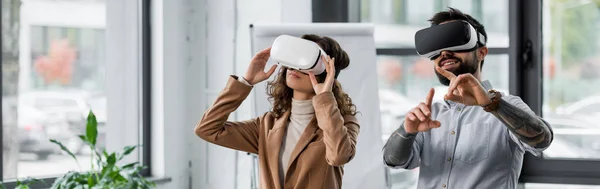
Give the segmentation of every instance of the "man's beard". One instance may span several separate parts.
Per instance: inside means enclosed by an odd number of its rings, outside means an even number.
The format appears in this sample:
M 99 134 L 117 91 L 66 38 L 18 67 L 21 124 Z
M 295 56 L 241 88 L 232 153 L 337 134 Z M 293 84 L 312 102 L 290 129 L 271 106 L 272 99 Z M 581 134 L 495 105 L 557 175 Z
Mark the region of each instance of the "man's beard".
M 450 55 L 448 55 L 444 57 L 440 60 L 440 63 L 448 59 L 453 59 L 458 60 L 459 66 L 459 67 L 452 71 L 451 71 L 454 75 L 458 76 L 459 75 L 468 73 L 473 74 L 477 71 L 478 65 L 478 63 L 474 61 L 477 60 L 475 53 L 473 53 L 473 55 L 470 60 L 465 61 L 457 57 Z M 450 80 L 433 69 L 436 74 L 441 84 L 446 85 L 444 86 L 449 86 L 450 82 Z

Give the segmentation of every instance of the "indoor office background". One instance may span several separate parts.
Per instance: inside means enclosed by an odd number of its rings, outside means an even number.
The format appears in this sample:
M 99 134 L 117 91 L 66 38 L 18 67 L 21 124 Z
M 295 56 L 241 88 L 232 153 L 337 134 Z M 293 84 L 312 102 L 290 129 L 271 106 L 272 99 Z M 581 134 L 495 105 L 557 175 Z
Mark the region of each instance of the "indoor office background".
M 244 74 L 246 67 L 238 67 L 251 59 L 249 24 L 257 23 L 357 22 L 373 24 L 377 56 L 372 68 L 377 70 L 381 116 L 382 143 L 399 126 L 408 110 L 422 100 L 431 86 L 440 91 L 444 90 L 436 78 L 429 60 L 418 57 L 414 48 L 413 36 L 416 31 L 428 25 L 427 19 L 450 6 L 472 15 L 486 27 L 490 50 L 483 67 L 483 76 L 501 91 L 519 96 L 539 115 L 543 116 L 554 128 L 555 140 L 540 158 L 526 155 L 520 180 L 525 189 L 558 188 L 600 188 L 600 94 L 600 1 L 596 0 L 262 0 L 258 1 L 238 0 L 1 0 L 2 29 L 2 129 L 1 178 L 10 188 L 18 178 L 37 177 L 51 184 L 57 176 L 73 171 L 90 170 L 91 152 L 78 137 L 85 129 L 85 117 L 91 109 L 97 116 L 99 133 L 98 146 L 113 151 L 128 145 L 141 145 L 126 160 L 139 162 L 147 167 L 142 173 L 157 183 L 158 188 L 255 189 L 258 184 L 256 165 L 253 156 L 209 144 L 194 136 L 193 127 L 226 83 L 228 74 Z M 387 180 L 392 189 L 415 189 L 419 168 L 412 170 L 388 169 Z M 79 164 L 47 140 L 51 138 L 59 140 L 78 157 Z M 230 119 L 241 120 L 250 118 L 250 104 L 244 103 Z M 35 189 L 49 186 L 38 182 Z M 440 100 L 443 94 L 437 93 L 434 100 Z

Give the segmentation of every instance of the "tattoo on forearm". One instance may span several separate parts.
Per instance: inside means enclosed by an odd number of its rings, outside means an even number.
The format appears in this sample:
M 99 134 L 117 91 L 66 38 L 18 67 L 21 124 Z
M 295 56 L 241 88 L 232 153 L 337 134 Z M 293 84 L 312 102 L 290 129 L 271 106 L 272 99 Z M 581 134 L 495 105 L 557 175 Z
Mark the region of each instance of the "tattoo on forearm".
M 532 115 L 525 111 L 514 106 L 503 100 L 501 100 L 498 107 L 495 111 L 491 112 L 504 123 L 509 129 L 512 132 L 522 141 L 533 147 L 539 148 L 543 148 L 549 146 L 552 139 L 552 135 L 549 127 L 539 116 Z

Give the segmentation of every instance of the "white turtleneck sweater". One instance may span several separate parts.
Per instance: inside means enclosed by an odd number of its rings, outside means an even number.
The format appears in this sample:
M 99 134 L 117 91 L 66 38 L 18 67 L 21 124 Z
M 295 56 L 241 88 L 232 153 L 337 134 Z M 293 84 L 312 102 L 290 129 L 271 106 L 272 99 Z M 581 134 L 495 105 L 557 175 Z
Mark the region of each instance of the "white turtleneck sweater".
M 295 147 L 299 139 L 303 132 L 314 116 L 314 108 L 311 100 L 298 100 L 292 99 L 292 105 L 291 112 L 287 129 L 283 137 L 282 142 L 280 153 L 279 169 L 280 181 L 281 185 L 283 186 L 286 171 L 287 171 L 290 158 L 291 154 Z M 246 85 L 251 86 L 243 77 L 239 77 L 238 80 Z
M 281 149 L 280 154 L 280 180 L 283 185 L 283 183 L 285 174 L 287 170 L 291 154 L 303 132 L 314 116 L 314 108 L 311 100 L 298 100 L 292 99 L 292 105 L 291 112 L 287 129 L 283 137 Z

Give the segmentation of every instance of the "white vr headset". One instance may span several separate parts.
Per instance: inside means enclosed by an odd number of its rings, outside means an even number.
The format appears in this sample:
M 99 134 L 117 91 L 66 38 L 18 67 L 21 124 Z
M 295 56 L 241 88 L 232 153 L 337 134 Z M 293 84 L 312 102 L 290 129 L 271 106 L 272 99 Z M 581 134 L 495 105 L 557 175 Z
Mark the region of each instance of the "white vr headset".
M 314 75 L 318 75 L 326 73 L 325 63 L 321 57 L 323 55 L 327 55 L 324 50 L 321 49 L 317 43 L 304 39 L 287 35 L 281 35 L 275 39 L 271 47 L 270 58 L 277 62 L 280 65 L 289 68 L 294 69 L 307 74 L 311 71 Z M 336 69 L 336 78 L 339 73 Z

